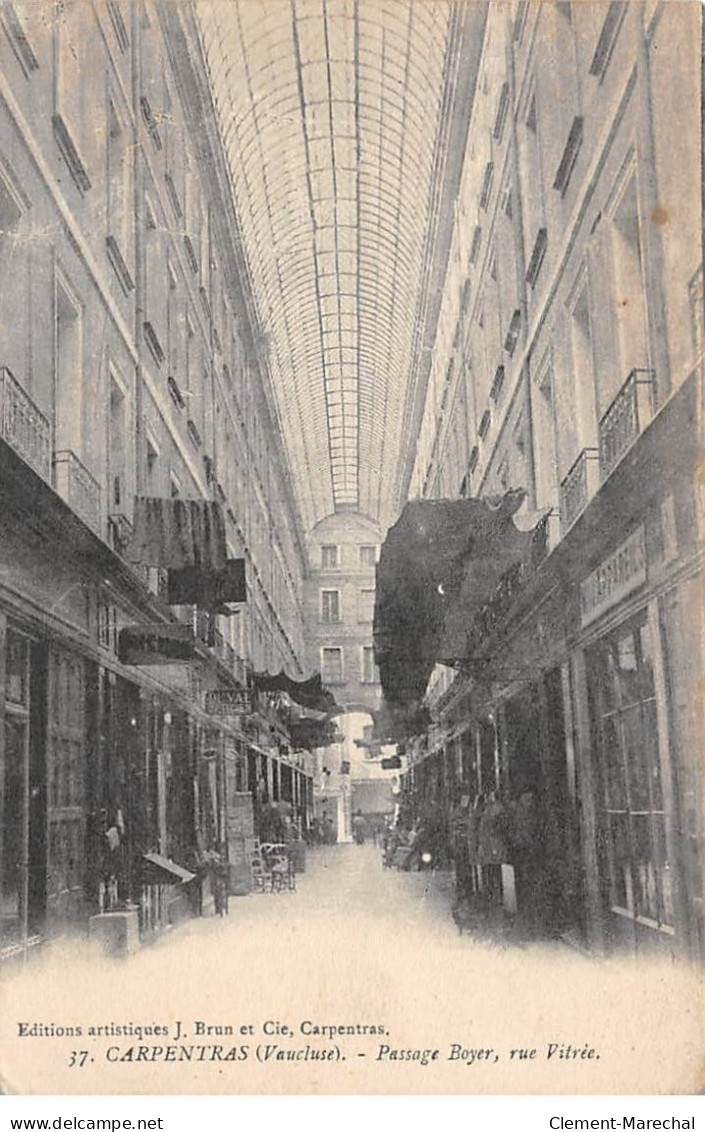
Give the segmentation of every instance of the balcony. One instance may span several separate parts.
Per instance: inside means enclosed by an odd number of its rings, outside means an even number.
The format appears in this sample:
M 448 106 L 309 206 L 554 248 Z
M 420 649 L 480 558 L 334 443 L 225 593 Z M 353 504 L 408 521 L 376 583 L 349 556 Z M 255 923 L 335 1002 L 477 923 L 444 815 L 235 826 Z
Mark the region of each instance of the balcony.
M 652 417 L 654 412 L 655 374 L 653 370 L 635 368 L 630 372 L 626 381 L 601 419 L 599 425 L 599 447 L 600 469 L 602 481 L 608 477 Z
M 51 483 L 51 423 L 37 407 L 7 367 L 0 367 L 0 435 L 34 471 L 46 481 Z
M 564 535 L 582 512 L 599 485 L 599 449 L 589 447 L 582 450 L 560 485 L 560 507 L 561 531 Z
M 95 533 L 100 534 L 101 526 L 100 486 L 93 476 L 72 450 L 57 451 L 54 455 L 54 482 L 55 490 L 76 513 Z

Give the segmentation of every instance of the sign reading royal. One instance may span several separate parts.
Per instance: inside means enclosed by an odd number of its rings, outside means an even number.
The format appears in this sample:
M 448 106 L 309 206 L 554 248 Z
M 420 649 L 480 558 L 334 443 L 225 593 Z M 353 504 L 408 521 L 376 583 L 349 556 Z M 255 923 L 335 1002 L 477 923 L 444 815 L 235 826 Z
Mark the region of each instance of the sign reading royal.
M 646 552 L 644 527 L 642 525 L 631 535 L 581 583 L 580 593 L 581 609 L 581 626 L 586 627 L 609 609 L 638 588 L 646 581 Z
M 250 714 L 252 710 L 252 704 L 250 691 L 246 689 L 232 689 L 228 688 L 209 691 L 205 693 L 205 709 L 207 713 L 222 716 L 240 716 Z

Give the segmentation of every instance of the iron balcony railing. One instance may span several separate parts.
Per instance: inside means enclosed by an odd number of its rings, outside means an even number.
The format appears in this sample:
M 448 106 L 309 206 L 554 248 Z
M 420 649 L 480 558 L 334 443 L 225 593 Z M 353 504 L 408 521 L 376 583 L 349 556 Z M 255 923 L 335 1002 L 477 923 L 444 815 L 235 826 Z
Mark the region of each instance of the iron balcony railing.
M 72 450 L 67 449 L 54 452 L 54 486 L 56 491 L 84 522 L 96 533 L 101 534 L 101 495 L 100 486 L 94 477 Z
M 51 483 L 52 451 L 51 425 L 49 420 L 38 408 L 7 367 L 3 366 L 0 370 L 0 435 L 34 471 L 46 481 Z
M 572 525 L 581 513 L 599 485 L 599 450 L 593 447 L 586 447 L 581 452 L 560 484 L 560 506 L 561 530 L 564 534 Z
M 601 479 L 606 479 L 653 416 L 655 400 L 655 373 L 652 369 L 634 368 L 601 419 L 599 425 L 599 452 Z

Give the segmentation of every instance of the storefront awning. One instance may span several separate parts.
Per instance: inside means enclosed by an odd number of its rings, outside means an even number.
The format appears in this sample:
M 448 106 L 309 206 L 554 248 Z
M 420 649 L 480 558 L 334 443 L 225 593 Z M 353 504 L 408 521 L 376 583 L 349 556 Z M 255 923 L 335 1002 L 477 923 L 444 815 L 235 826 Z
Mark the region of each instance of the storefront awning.
M 175 570 L 194 568 L 211 571 L 223 571 L 226 567 L 226 540 L 224 519 L 220 505 L 210 501 L 138 496 L 134 500 L 133 534 L 125 555 L 132 563 Z
M 478 612 L 494 592 L 501 577 L 514 565 L 531 558 L 537 539 L 537 529 L 521 530 L 513 518 L 525 499 L 524 491 L 511 491 L 496 502 L 483 500 L 436 500 L 407 502 L 400 518 L 387 534 L 378 562 L 374 628 L 375 652 L 384 696 L 389 706 L 411 705 L 422 700 L 434 663 L 457 664 L 465 657 L 468 633 Z
M 156 853 L 147 853 L 143 855 L 143 860 L 148 871 L 153 871 L 155 875 L 155 883 L 169 884 L 180 883 L 187 883 L 195 879 L 195 874 L 177 864 L 170 859 Z

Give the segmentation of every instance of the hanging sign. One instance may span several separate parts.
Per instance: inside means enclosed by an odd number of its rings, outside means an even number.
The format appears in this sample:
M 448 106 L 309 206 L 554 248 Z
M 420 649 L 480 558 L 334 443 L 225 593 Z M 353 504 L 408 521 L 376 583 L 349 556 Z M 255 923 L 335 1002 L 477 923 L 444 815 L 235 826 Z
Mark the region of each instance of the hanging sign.
M 209 714 L 223 716 L 233 716 L 247 715 L 252 712 L 252 700 L 250 691 L 246 689 L 239 689 L 229 688 L 209 691 L 205 692 L 205 709 Z
M 191 662 L 195 656 L 195 636 L 190 626 L 181 624 L 166 624 L 157 626 L 128 626 L 121 629 L 118 638 L 118 657 L 121 663 L 128 665 L 161 665 Z

